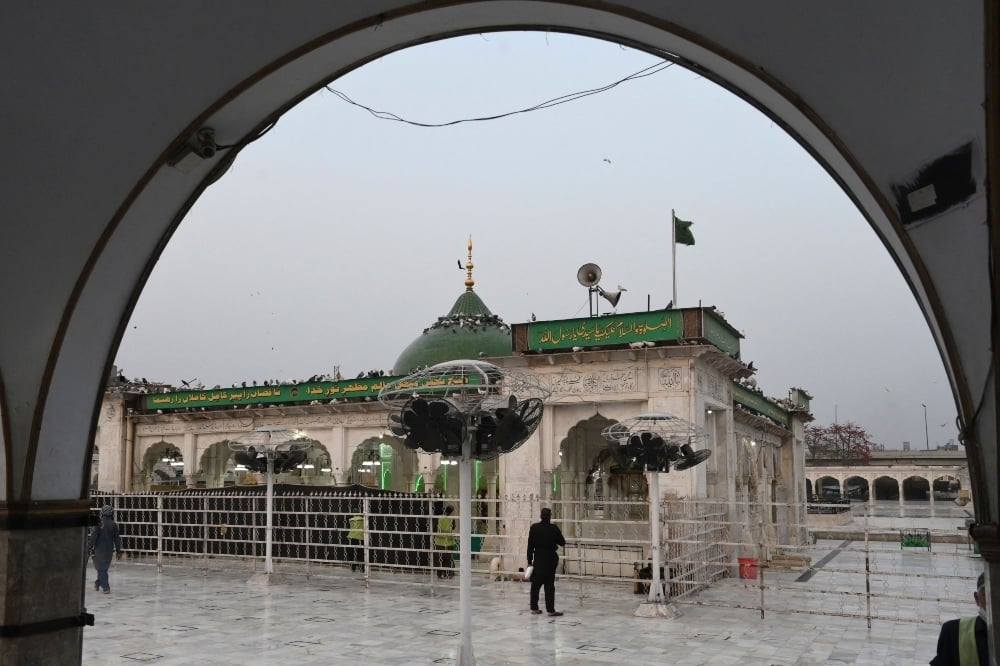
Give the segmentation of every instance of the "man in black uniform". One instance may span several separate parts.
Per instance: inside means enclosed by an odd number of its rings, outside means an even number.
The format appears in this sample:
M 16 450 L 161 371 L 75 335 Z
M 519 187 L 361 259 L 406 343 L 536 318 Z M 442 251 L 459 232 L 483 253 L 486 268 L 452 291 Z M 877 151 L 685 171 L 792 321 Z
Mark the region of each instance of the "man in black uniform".
M 530 582 L 530 606 L 532 614 L 541 614 L 539 607 L 539 591 L 544 586 L 546 610 L 549 616 L 562 616 L 563 612 L 556 612 L 554 602 L 554 581 L 559 558 L 557 550 L 560 546 L 565 547 L 565 540 L 559 528 L 551 523 L 551 508 L 542 508 L 541 513 L 541 521 L 531 525 L 528 536 L 527 555 L 528 566 L 533 566 Z

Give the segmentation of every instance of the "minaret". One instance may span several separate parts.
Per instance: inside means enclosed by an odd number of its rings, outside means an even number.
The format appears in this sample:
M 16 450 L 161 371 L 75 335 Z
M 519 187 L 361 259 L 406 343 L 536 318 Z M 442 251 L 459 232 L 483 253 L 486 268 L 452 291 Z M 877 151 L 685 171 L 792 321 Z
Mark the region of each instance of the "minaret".
M 466 290 L 468 292 L 472 292 L 475 283 L 472 274 L 474 266 L 472 259 L 472 247 L 473 249 L 472 239 L 470 234 L 467 245 L 468 251 L 468 257 L 466 265 L 467 275 L 465 282 Z

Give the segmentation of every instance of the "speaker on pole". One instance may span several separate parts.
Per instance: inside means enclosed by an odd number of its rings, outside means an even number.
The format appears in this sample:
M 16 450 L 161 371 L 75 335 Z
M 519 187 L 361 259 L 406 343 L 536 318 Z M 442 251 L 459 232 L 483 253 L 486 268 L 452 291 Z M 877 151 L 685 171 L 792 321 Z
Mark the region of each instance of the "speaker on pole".
M 577 278 L 579 283 L 589 289 L 597 286 L 601 279 L 602 275 L 601 269 L 596 263 L 587 263 L 578 268 Z

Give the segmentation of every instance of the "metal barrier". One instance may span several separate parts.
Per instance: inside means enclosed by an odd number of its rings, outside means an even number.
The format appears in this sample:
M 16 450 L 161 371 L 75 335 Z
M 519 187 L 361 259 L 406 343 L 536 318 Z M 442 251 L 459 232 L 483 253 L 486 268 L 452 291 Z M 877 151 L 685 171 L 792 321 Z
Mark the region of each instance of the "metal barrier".
M 820 538 L 810 521 L 823 519 L 804 505 L 703 500 L 667 500 L 660 505 L 664 592 L 668 603 L 748 609 L 758 613 L 804 613 L 862 619 L 870 626 L 875 619 L 937 624 L 944 617 L 975 612 L 968 601 L 981 565 L 970 553 L 960 534 L 918 528 L 927 538 L 927 549 L 900 548 L 900 530 L 875 528 L 868 524 L 867 507 L 855 506 L 855 525 L 837 528 L 837 538 Z M 457 498 L 328 491 L 310 493 L 288 486 L 275 496 L 273 542 L 274 570 L 295 576 L 342 576 L 347 569 L 360 566 L 366 584 L 457 585 L 457 580 L 444 583 L 434 574 L 457 571 L 457 562 L 445 565 L 434 553 L 438 515 L 444 502 L 457 506 Z M 101 504 L 114 506 L 128 557 L 137 563 L 204 568 L 206 575 L 213 570 L 243 568 L 252 573 L 262 566 L 265 551 L 264 496 L 258 491 L 93 495 L 95 521 Z M 651 550 L 648 502 L 545 500 L 567 539 L 558 576 L 582 602 L 601 594 L 631 594 L 644 589 L 638 572 L 648 566 Z M 543 503 L 538 497 L 475 499 L 473 504 L 473 573 L 481 583 L 502 584 L 519 579 L 519 568 L 524 566 L 526 533 L 508 534 L 509 512 L 535 517 Z M 363 540 L 352 540 L 351 517 L 362 517 Z

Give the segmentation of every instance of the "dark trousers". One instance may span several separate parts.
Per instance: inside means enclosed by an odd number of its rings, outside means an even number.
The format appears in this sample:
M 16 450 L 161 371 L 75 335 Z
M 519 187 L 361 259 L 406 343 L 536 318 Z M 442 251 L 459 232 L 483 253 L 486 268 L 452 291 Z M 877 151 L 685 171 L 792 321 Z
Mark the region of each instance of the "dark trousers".
M 442 578 L 451 578 L 455 576 L 452 570 L 454 565 L 453 554 L 453 548 L 449 546 L 448 547 L 435 545 L 435 563 L 437 577 Z
M 554 597 L 554 591 L 555 569 L 550 570 L 539 571 L 537 565 L 531 575 L 530 584 L 530 610 L 539 610 L 539 595 L 540 589 L 544 587 L 545 606 L 547 612 L 555 612 Z
M 108 576 L 111 560 L 98 560 L 95 558 L 93 562 L 97 575 L 95 583 L 95 588 L 99 588 L 105 591 L 110 591 L 109 576 Z
M 363 542 L 359 542 L 355 540 L 351 540 L 351 543 L 354 544 L 352 557 L 353 561 L 351 564 L 352 571 L 359 569 L 364 572 L 364 549 Z

